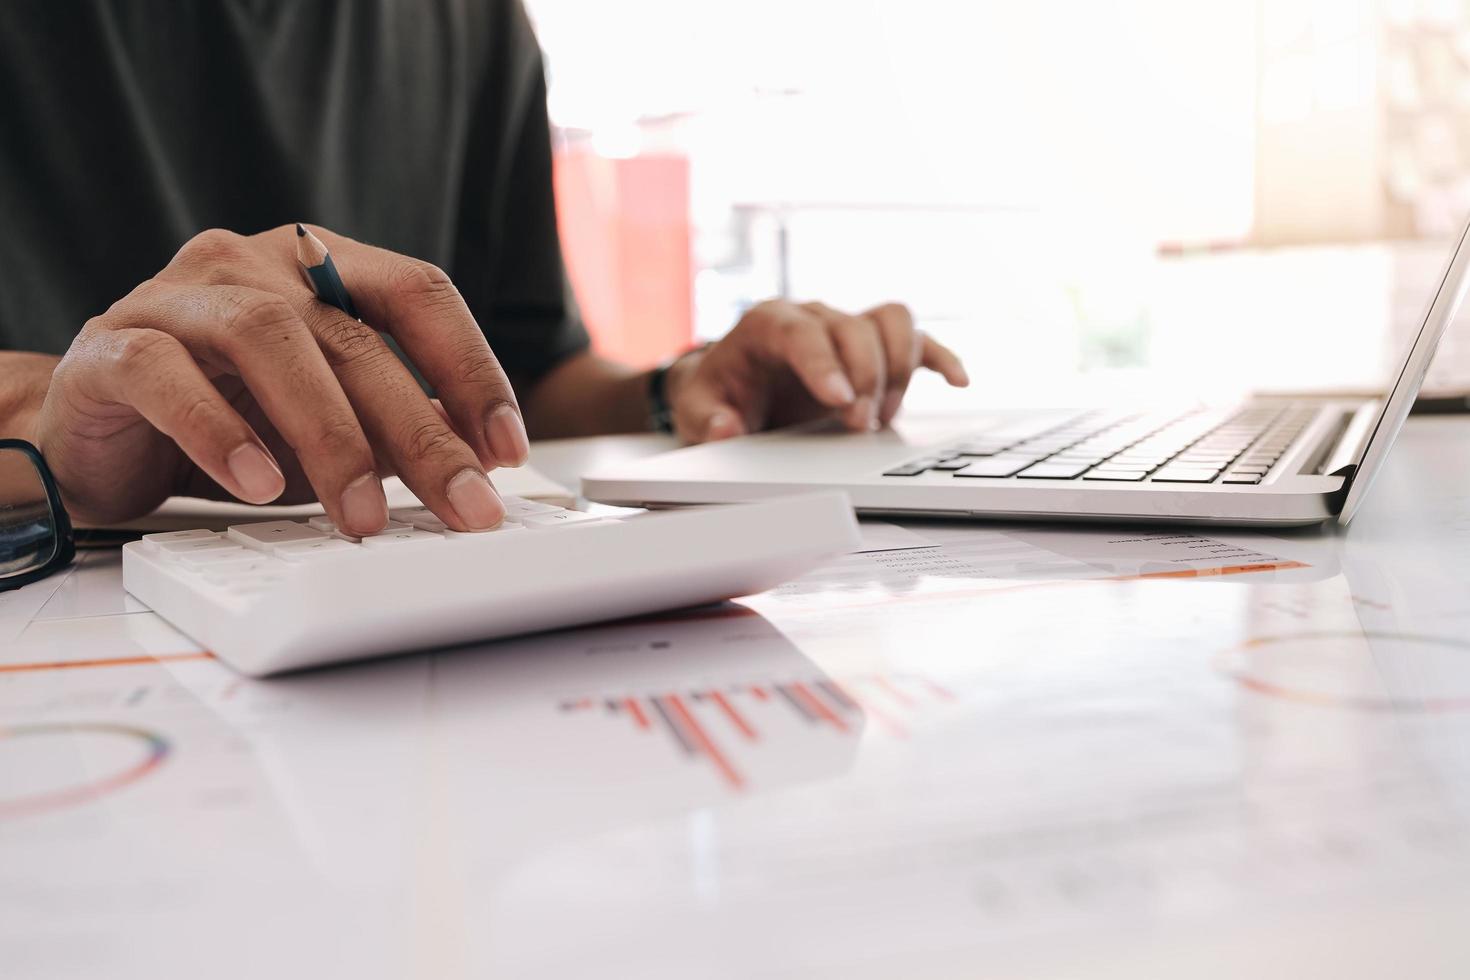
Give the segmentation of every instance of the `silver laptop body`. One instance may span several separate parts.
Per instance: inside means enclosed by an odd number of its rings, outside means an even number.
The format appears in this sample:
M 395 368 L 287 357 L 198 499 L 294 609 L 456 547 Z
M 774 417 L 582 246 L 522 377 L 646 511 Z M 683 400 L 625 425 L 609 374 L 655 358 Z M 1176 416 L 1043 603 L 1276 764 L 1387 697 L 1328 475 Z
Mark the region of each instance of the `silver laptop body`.
M 1019 412 L 983 411 L 964 417 L 901 420 L 884 432 L 848 434 L 820 424 L 692 447 L 590 473 L 582 480 L 582 493 L 595 502 L 649 507 L 736 502 L 819 488 L 845 490 L 859 512 L 892 515 L 1032 520 L 1086 520 L 1286 526 L 1349 521 L 1374 479 L 1411 408 L 1438 344 L 1464 298 L 1470 261 L 1470 224 L 1461 234 L 1415 337 L 1382 399 L 1259 399 L 1226 408 L 1198 406 L 1170 409 L 1101 408 Z

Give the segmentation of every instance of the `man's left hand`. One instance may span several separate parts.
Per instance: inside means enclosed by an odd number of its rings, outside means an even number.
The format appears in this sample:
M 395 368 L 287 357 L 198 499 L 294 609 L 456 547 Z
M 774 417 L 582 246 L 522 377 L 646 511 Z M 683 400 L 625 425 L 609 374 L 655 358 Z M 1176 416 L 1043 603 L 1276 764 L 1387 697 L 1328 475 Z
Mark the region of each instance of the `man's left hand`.
M 705 442 L 828 416 L 839 418 L 851 431 L 871 431 L 884 426 L 896 415 L 914 372 L 921 367 L 940 373 L 951 386 L 966 387 L 970 381 L 958 356 L 916 328 L 906 306 L 887 303 L 857 315 L 848 315 L 821 304 L 771 300 L 751 308 L 724 340 L 682 358 L 671 367 L 665 387 L 677 435 L 686 443 Z

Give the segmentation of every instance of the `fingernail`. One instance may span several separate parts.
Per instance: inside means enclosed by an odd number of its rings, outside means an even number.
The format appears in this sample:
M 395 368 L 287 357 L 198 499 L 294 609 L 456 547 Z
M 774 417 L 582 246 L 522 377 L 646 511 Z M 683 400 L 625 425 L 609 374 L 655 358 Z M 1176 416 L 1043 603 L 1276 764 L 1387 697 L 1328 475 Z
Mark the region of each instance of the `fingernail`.
M 276 498 L 284 488 L 284 477 L 280 470 L 265 451 L 255 444 L 247 443 L 240 446 L 227 457 L 227 466 L 232 477 L 243 492 L 243 498 L 252 503 L 265 503 Z
M 842 373 L 834 371 L 827 375 L 824 384 L 831 396 L 845 405 L 852 404 L 856 396 L 853 386 Z
M 388 518 L 387 502 L 381 482 L 375 474 L 369 473 L 352 482 L 342 493 L 341 502 L 344 523 L 348 529 L 365 534 L 375 533 L 385 528 Z
M 497 526 L 503 519 L 505 512 L 504 506 L 485 475 L 473 469 L 467 469 L 462 471 L 451 480 L 447 488 L 447 495 L 451 504 L 464 524 L 473 530 L 486 530 Z
M 970 378 L 966 369 L 961 365 L 956 365 L 954 371 L 954 376 L 950 380 L 952 386 L 959 387 L 968 387 L 970 383 Z
M 486 438 L 499 465 L 522 466 L 529 458 L 529 443 L 525 427 L 517 410 L 508 404 L 502 404 L 492 411 L 486 423 Z
M 738 433 L 739 429 L 733 416 L 725 412 L 718 412 L 711 417 L 706 430 L 706 439 L 728 438 Z

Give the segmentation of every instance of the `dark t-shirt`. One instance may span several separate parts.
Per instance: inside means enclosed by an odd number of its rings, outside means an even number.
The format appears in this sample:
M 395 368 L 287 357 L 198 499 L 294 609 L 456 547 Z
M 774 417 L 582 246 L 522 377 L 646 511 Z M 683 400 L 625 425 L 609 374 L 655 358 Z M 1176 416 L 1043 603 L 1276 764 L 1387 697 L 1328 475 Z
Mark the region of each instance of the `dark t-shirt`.
M 452 276 L 513 380 L 533 379 L 588 342 L 570 297 L 557 239 L 542 57 L 517 0 L 7 0 L 0 4 L 0 348 L 63 353 L 83 323 L 161 269 L 184 242 L 204 228 L 220 227 L 247 234 L 301 219 L 442 266 Z

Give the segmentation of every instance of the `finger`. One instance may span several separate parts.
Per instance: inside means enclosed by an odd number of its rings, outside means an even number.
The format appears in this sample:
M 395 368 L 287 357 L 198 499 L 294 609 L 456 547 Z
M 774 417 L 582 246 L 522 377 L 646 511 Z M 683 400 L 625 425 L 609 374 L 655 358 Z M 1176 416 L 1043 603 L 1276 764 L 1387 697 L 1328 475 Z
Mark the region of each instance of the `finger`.
M 847 408 L 857 397 L 828 329 L 822 319 L 794 305 L 779 303 L 762 321 L 761 352 L 770 364 L 790 369 L 817 402 L 830 408 Z
M 272 423 L 295 452 L 310 483 L 333 520 L 343 527 L 361 533 L 375 533 L 387 523 L 387 506 L 369 442 L 345 394 L 314 340 L 290 304 L 276 294 L 240 286 L 160 286 L 134 294 L 137 301 L 118 305 L 107 316 L 119 327 L 147 327 L 167 333 L 181 343 L 195 358 L 238 373 Z
M 946 347 L 920 331 L 921 343 L 920 365 L 941 374 L 951 386 L 964 388 L 970 384 L 970 378 L 959 357 Z
M 877 322 L 881 342 L 884 348 L 887 372 L 887 383 L 880 403 L 879 420 L 881 424 L 888 424 L 897 414 L 914 371 L 921 358 L 921 340 L 908 309 L 900 304 L 884 304 L 867 312 L 864 316 Z
M 720 390 L 713 384 L 695 375 L 684 386 L 674 420 L 676 434 L 683 443 L 692 444 L 731 438 L 746 434 L 747 426 L 740 412 L 728 402 Z
M 850 316 L 816 303 L 806 307 L 824 319 L 857 397 L 843 414 L 843 421 L 853 431 L 870 431 L 877 429 L 879 408 L 886 381 L 885 354 L 876 323 L 872 320 Z
M 160 432 L 171 439 L 209 477 L 239 499 L 254 504 L 265 504 L 277 498 L 286 487 L 281 469 L 260 438 L 211 383 L 182 344 L 167 334 L 153 329 L 131 328 L 106 331 L 101 343 L 105 356 L 89 363 L 105 368 L 92 374 L 87 383 L 93 396 L 129 405 Z
M 437 516 L 456 531 L 485 531 L 498 525 L 504 517 L 504 506 L 485 475 L 485 467 L 473 449 L 451 426 L 444 409 L 434 405 L 412 374 L 375 330 L 329 306 L 318 304 L 307 315 L 319 346 L 376 449 L 398 476 Z
M 455 424 L 485 466 L 520 466 L 529 459 L 529 442 L 512 386 L 456 286 L 442 270 L 430 264 L 322 231 L 333 253 L 338 269 L 365 321 L 391 334 L 435 390 Z

